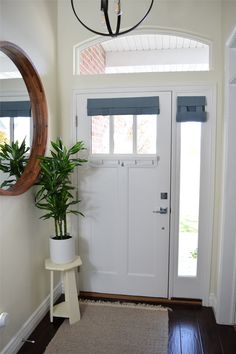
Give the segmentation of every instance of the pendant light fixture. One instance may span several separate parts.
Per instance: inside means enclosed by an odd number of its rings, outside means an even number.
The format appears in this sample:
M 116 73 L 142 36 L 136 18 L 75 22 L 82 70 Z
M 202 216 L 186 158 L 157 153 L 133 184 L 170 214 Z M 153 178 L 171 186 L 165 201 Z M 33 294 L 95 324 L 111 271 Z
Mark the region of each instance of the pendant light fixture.
M 71 3 L 72 9 L 78 21 L 88 30 L 98 35 L 105 36 L 116 37 L 123 34 L 126 34 L 138 27 L 144 20 L 147 16 L 151 10 L 154 2 L 154 0 L 151 0 L 150 6 L 149 7 L 147 11 L 143 17 L 137 24 L 126 30 L 120 32 L 121 19 L 122 15 L 121 0 L 113 0 L 113 1 L 115 5 L 115 12 L 117 19 L 116 24 L 116 28 L 113 32 L 109 18 L 108 10 L 109 4 L 109 0 L 101 0 L 101 9 L 104 20 L 107 30 L 107 32 L 100 32 L 89 27 L 80 19 L 75 9 L 74 2 L 74 0 L 71 0 Z

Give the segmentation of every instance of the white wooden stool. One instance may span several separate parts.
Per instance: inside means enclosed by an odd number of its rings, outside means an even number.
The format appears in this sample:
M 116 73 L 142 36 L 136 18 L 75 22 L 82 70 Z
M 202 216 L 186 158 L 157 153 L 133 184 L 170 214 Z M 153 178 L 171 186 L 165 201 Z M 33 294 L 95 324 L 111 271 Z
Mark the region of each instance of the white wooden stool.
M 75 260 L 71 262 L 64 264 L 57 264 L 48 259 L 45 260 L 45 268 L 50 271 L 50 322 L 53 322 L 53 317 L 60 317 L 69 318 L 69 323 L 72 324 L 80 320 L 80 313 L 76 281 L 75 271 L 77 267 L 82 265 L 81 257 L 76 256 Z M 61 271 L 63 275 L 64 288 L 65 292 L 65 301 L 55 305 L 53 304 L 54 276 L 53 271 Z

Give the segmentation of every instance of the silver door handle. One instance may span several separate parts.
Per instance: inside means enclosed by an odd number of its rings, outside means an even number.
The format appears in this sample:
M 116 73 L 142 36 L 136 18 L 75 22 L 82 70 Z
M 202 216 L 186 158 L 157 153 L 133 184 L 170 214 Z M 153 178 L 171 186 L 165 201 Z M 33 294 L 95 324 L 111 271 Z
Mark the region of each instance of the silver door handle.
M 168 210 L 168 208 L 164 208 L 160 207 L 160 210 L 153 210 L 153 213 L 163 214 L 167 214 Z

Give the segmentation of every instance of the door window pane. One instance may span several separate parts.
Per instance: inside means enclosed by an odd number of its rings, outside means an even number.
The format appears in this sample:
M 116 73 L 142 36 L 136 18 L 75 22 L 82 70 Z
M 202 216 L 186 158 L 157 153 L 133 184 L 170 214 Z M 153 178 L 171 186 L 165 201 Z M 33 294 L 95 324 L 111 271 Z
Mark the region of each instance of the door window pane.
M 100 116 L 93 116 L 92 119 L 91 138 L 92 154 L 137 154 L 141 155 L 156 154 L 157 122 L 157 115 L 151 114 L 153 115 L 128 115 Z
M 155 115 L 138 115 L 137 118 L 137 153 L 140 154 L 155 154 L 156 152 L 156 128 L 157 116 Z
M 119 154 L 129 154 L 133 153 L 133 115 L 122 115 L 120 116 L 114 116 L 114 153 Z
M 201 123 L 190 122 L 181 124 L 181 143 L 180 166 L 180 200 L 179 223 L 179 236 L 178 271 L 178 276 L 197 276 L 198 241 L 199 223 L 199 207 L 200 185 L 200 164 L 201 142 Z
M 14 141 L 18 140 L 19 144 L 21 144 L 24 139 L 25 139 L 26 146 L 30 146 L 30 123 L 31 117 L 18 117 L 14 118 Z
M 93 117 L 92 118 L 92 153 L 95 154 L 100 154 L 109 153 L 109 121 L 110 117 L 108 116 L 95 116 Z
M 0 120 L 0 144 L 9 143 L 10 141 L 10 118 L 8 117 L 1 117 Z

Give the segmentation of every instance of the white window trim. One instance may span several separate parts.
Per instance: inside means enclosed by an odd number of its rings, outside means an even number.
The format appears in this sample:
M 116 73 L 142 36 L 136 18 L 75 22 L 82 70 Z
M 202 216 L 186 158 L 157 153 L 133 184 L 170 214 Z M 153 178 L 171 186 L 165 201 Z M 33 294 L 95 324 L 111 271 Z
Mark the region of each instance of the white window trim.
M 194 95 L 198 94 L 211 96 L 211 103 L 210 108 L 212 120 L 211 123 L 210 162 L 209 160 L 210 172 L 209 181 L 211 181 L 209 197 L 209 239 L 206 245 L 205 252 L 207 256 L 205 279 L 203 287 L 203 304 L 206 306 L 210 304 L 211 295 L 210 290 L 211 261 L 212 255 L 212 244 L 213 222 L 214 198 L 214 184 L 215 180 L 214 176 L 215 170 L 215 146 L 216 124 L 216 85 L 186 85 L 180 86 L 175 84 L 168 86 L 152 86 L 144 89 L 135 87 L 121 88 L 109 89 L 103 88 L 103 94 L 99 96 L 97 88 L 84 90 L 78 89 L 73 90 L 73 104 L 72 127 L 76 126 L 76 110 L 77 96 L 84 95 L 97 98 L 102 97 L 106 94 L 112 94 L 116 93 L 121 95 L 125 93 L 150 94 L 154 92 L 159 92 L 168 91 L 172 92 L 172 148 L 171 179 L 172 183 L 171 188 L 172 191 L 176 190 L 176 180 L 178 177 L 177 172 L 178 161 L 176 161 L 176 155 L 178 152 L 175 147 L 177 146 L 177 136 L 175 120 L 176 114 L 176 98 L 178 94 L 188 93 Z M 177 268 L 175 268 L 176 262 L 176 255 L 178 250 L 175 238 L 175 235 L 178 217 L 178 212 L 176 212 L 177 217 L 174 218 L 174 212 L 173 211 L 177 204 L 176 200 L 177 196 L 172 192 L 171 208 L 172 212 L 170 230 L 170 247 L 169 252 L 170 256 L 169 271 L 169 297 L 173 297 L 173 287 L 174 275 Z M 72 128 L 72 132 L 71 141 L 74 142 L 77 140 L 76 133 L 77 130 Z M 77 231 L 77 222 L 76 220 L 72 226 Z
M 209 68 L 207 72 L 214 69 L 213 64 L 213 46 L 212 41 L 206 38 L 201 36 L 197 36 L 190 32 L 170 30 L 169 28 L 159 28 L 151 26 L 146 28 L 144 27 L 136 29 L 129 35 L 154 34 L 172 35 L 195 40 L 203 43 L 209 46 Z M 80 60 L 80 54 L 83 50 L 95 45 L 99 44 L 105 40 L 100 36 L 95 36 L 73 46 L 73 75 L 79 76 Z M 102 74 L 105 75 L 110 75 L 108 74 Z
M 201 161 L 201 176 L 202 184 L 200 187 L 200 195 L 208 195 L 207 204 L 201 205 L 201 199 L 199 204 L 200 213 L 199 215 L 202 220 L 203 214 L 205 219 L 210 222 L 206 223 L 203 222 L 204 234 L 208 234 L 209 238 L 201 241 L 199 253 L 202 257 L 204 263 L 201 262 L 201 267 L 204 268 L 204 276 L 201 281 L 202 288 L 201 291 L 201 296 L 203 300 L 203 305 L 209 305 L 212 248 L 213 221 L 214 201 L 214 192 L 215 152 L 216 115 L 215 103 L 216 101 L 216 88 L 204 87 L 200 89 L 192 87 L 187 89 L 183 87 L 176 90 L 173 95 L 173 123 L 172 130 L 173 134 L 172 139 L 172 184 L 171 188 L 172 192 L 171 208 L 172 212 L 171 221 L 171 231 L 170 236 L 171 240 L 170 255 L 170 297 L 176 297 L 174 286 L 175 282 L 179 280 L 182 287 L 188 287 L 188 282 L 197 280 L 197 277 L 179 277 L 177 273 L 178 271 L 178 238 L 175 236 L 179 234 L 179 207 L 180 163 L 180 125 L 175 123 L 176 109 L 176 102 L 177 96 L 187 96 L 201 95 L 207 97 L 207 105 L 206 109 L 210 116 L 206 133 L 202 128 L 202 135 L 206 134 L 210 140 L 202 138 L 204 142 L 200 149 L 204 152 L 204 144 L 208 144 L 208 156 Z M 198 260 L 198 268 L 199 266 L 199 258 Z M 205 163 L 202 167 L 202 162 Z M 192 297 L 190 295 L 186 297 Z
M 216 319 L 217 323 L 231 325 L 236 323 L 236 251 L 235 230 L 232 229 L 232 222 L 229 229 L 227 217 L 228 213 L 236 208 L 236 203 L 235 199 L 232 195 L 233 191 L 228 189 L 227 186 L 229 185 L 230 175 L 235 174 L 235 167 L 230 159 L 230 154 L 235 151 L 235 141 L 229 138 L 229 130 L 232 129 L 233 121 L 234 117 L 230 116 L 230 86 L 231 84 L 235 85 L 235 73 L 232 75 L 230 63 L 230 50 L 236 50 L 236 28 L 234 28 L 225 46 L 225 98 L 225 109 L 224 113 L 225 129 L 224 134 L 223 179 L 223 195 L 221 215 L 222 221 L 219 245 L 219 268 L 217 290 L 217 296 L 215 296 L 216 311 Z

